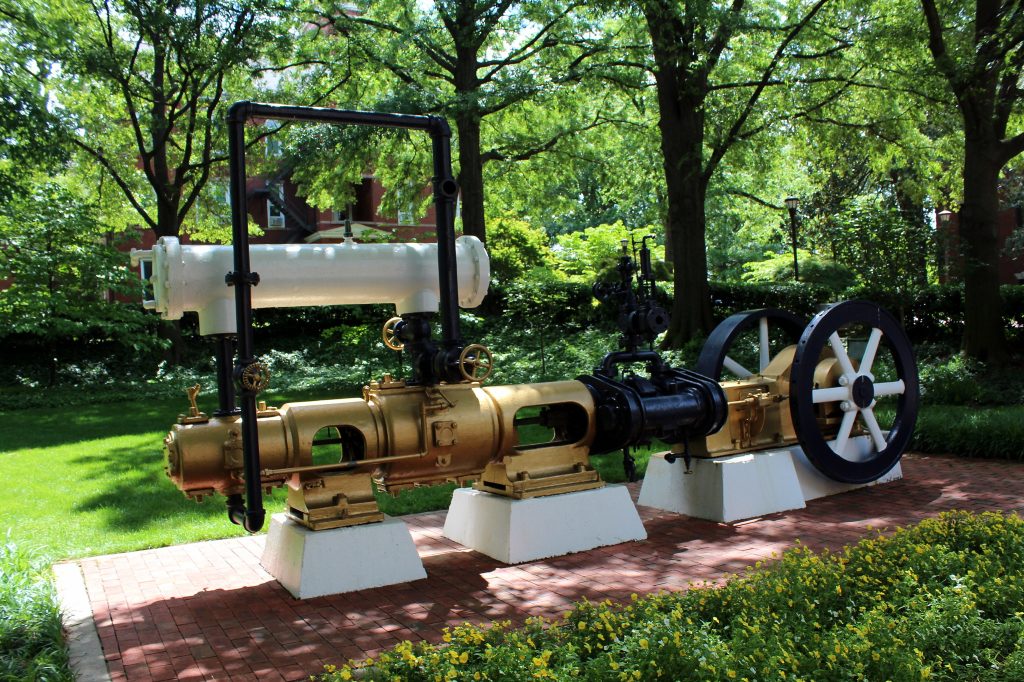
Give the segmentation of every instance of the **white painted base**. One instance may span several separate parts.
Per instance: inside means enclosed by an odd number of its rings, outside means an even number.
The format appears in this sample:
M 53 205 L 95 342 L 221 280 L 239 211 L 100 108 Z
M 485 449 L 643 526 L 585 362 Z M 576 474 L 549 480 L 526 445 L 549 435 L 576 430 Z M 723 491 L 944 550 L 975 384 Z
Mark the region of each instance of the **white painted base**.
M 639 499 L 639 504 L 700 518 L 721 522 L 730 522 L 777 512 L 805 507 L 804 499 L 789 451 L 774 451 L 769 453 L 735 455 L 712 459 L 694 459 L 691 463 L 691 473 L 686 473 L 685 465 L 681 458 L 669 464 L 662 453 L 650 457 Z
M 807 458 L 800 447 L 795 447 L 791 451 L 794 466 L 806 501 L 844 492 L 867 486 L 892 482 L 903 478 L 901 464 L 897 463 L 891 470 L 875 481 L 864 484 L 852 484 L 839 482 L 822 475 Z M 862 441 L 862 445 L 868 446 L 868 436 L 852 439 Z
M 787 448 L 709 459 L 694 459 L 691 464 L 691 473 L 687 474 L 681 458 L 670 464 L 661 453 L 650 458 L 638 504 L 723 523 L 804 507 L 806 501 L 871 485 L 893 481 L 903 477 L 899 464 L 877 481 L 867 484 L 845 484 L 825 477 L 808 461 L 798 444 Z M 870 452 L 869 436 L 850 438 L 847 456 L 855 449 Z
M 327 530 L 311 531 L 283 513 L 273 515 L 264 551 L 261 558 L 261 565 L 295 597 L 304 599 L 414 581 L 427 577 L 408 528 L 401 520 L 386 516 L 383 522 Z
M 571 493 L 519 500 L 467 488 L 455 490 L 443 530 L 446 537 L 504 563 L 513 564 L 589 550 L 598 547 L 646 539 L 647 535 L 626 487 L 621 485 L 608 485 L 601 488 Z

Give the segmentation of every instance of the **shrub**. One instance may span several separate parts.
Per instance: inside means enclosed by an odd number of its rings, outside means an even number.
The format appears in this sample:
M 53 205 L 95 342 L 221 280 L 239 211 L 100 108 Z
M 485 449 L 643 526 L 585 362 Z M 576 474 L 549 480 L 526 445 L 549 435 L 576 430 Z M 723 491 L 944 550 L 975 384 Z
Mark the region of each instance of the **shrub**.
M 816 554 L 801 546 L 788 551 L 776 562 L 755 568 L 718 589 L 697 589 L 636 599 L 626 605 L 581 603 L 557 624 L 534 619 L 516 630 L 501 622 L 485 628 L 466 625 L 445 631 L 443 645 L 405 642 L 361 666 L 329 667 L 320 681 L 348 680 L 355 674 L 369 680 L 528 679 L 650 680 L 655 679 L 747 680 L 762 679 L 811 680 L 1023 679 L 1024 659 L 1024 522 L 1015 516 L 950 512 L 888 537 L 875 536 L 841 552 Z
M 53 587 L 44 573 L 44 567 L 24 550 L 14 545 L 9 539 L 0 548 L 0 681 L 7 682 L 73 680 L 63 639 L 61 618 Z
M 541 228 L 533 227 L 527 222 L 506 216 L 492 219 L 488 223 L 488 252 L 490 259 L 492 282 L 509 282 L 520 278 L 533 269 L 550 265 L 552 258 L 546 232 Z
M 922 409 L 919 415 L 910 449 L 923 452 L 956 454 L 960 456 L 1024 460 L 1024 406 L 988 407 L 983 409 L 967 406 L 943 406 L 933 405 Z
M 856 276 L 849 268 L 813 253 L 800 249 L 798 253 L 800 282 L 826 287 L 831 290 L 841 290 L 852 286 L 856 281 Z M 747 262 L 743 264 L 744 273 L 743 277 L 744 281 L 754 283 L 776 283 L 792 281 L 794 276 L 792 252 L 779 254 L 768 252 L 763 260 Z

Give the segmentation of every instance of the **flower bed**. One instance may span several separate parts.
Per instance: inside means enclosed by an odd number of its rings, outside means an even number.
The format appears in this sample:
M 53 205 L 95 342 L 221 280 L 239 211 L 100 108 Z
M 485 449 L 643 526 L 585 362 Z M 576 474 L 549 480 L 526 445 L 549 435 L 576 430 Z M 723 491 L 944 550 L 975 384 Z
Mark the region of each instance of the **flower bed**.
M 446 631 L 442 645 L 404 642 L 374 660 L 326 671 L 319 679 L 325 682 L 357 678 L 379 680 L 523 680 L 528 679 L 665 680 L 1024 680 L 1024 521 L 1015 516 L 951 512 L 888 536 L 877 535 L 839 553 L 814 553 L 800 546 L 718 588 L 710 586 L 640 598 L 623 605 L 582 603 L 556 624 L 537 618 L 516 629 L 502 622 L 484 628 L 466 625 Z

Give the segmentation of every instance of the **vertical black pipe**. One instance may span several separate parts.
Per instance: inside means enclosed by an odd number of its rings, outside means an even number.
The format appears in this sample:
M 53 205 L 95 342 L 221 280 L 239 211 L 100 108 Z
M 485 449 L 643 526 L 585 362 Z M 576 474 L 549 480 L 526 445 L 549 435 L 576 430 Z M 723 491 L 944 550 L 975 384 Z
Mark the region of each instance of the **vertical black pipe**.
M 234 335 L 228 334 L 217 334 L 214 339 L 214 345 L 218 386 L 218 409 L 214 416 L 227 416 L 238 412 L 235 402 L 235 391 L 233 377 Z
M 443 118 L 431 117 L 431 130 L 434 172 L 433 187 L 437 227 L 437 234 L 440 306 L 443 342 L 445 349 L 449 350 L 461 344 L 458 307 L 458 287 L 454 224 L 454 212 L 458 186 L 451 172 L 450 128 Z
M 245 122 L 249 115 L 249 102 L 238 102 L 231 107 L 228 114 L 230 181 L 232 216 L 232 229 L 234 272 L 228 273 L 227 281 L 235 287 L 238 358 L 235 370 L 237 375 L 254 362 L 251 302 L 251 287 L 258 281 L 250 271 L 245 152 Z M 241 525 L 249 532 L 257 532 L 263 525 L 266 513 L 263 507 L 255 392 L 244 390 L 240 394 L 241 428 L 245 482 L 245 501 L 244 514 L 236 507 L 231 513 L 232 521 Z

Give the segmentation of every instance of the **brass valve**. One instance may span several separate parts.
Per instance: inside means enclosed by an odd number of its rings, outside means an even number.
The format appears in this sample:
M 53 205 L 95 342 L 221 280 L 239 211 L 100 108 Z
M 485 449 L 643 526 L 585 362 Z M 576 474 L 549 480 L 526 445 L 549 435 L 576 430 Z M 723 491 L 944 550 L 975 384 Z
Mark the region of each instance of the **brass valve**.
M 463 349 L 458 358 L 458 370 L 466 381 L 483 383 L 493 372 L 494 367 L 492 353 L 488 348 L 480 344 L 470 344 Z

